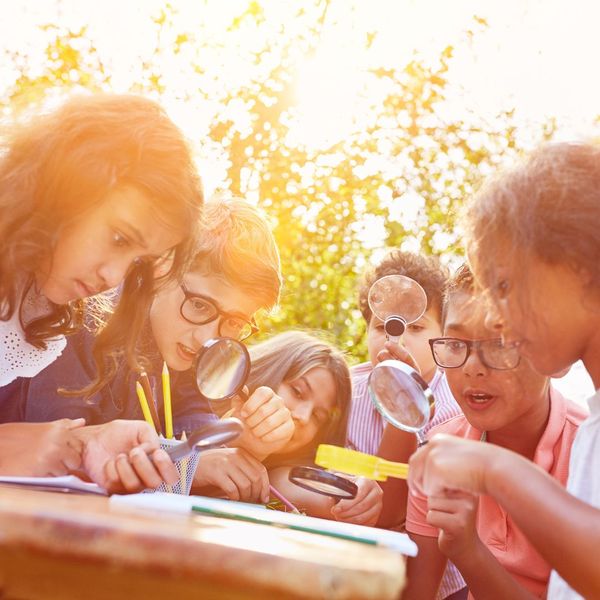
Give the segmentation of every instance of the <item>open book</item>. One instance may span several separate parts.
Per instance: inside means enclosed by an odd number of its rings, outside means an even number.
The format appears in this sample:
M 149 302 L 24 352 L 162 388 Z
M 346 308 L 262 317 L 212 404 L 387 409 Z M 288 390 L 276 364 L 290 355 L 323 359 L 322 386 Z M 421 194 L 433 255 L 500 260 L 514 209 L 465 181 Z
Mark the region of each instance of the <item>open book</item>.
M 15 486 L 47 491 L 62 492 L 87 493 L 103 495 L 107 495 L 107 492 L 101 487 L 96 484 L 84 481 L 78 477 L 72 475 L 57 477 L 32 477 L 0 476 L 0 485 L 5 484 L 11 486 Z

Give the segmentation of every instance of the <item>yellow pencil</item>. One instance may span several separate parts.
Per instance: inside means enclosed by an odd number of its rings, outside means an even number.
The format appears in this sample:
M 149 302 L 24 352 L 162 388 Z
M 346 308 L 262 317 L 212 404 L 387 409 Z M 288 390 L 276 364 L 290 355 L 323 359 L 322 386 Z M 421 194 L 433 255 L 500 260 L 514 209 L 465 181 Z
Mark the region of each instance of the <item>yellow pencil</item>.
M 165 428 L 166 438 L 169 439 L 173 438 L 173 428 L 172 413 L 171 398 L 170 377 L 168 368 L 166 362 L 164 362 L 162 372 L 163 399 L 165 418 Z
M 143 414 L 145 421 L 149 424 L 155 429 L 155 425 L 151 415 L 150 409 L 142 386 L 139 381 L 136 384 L 136 391 Z

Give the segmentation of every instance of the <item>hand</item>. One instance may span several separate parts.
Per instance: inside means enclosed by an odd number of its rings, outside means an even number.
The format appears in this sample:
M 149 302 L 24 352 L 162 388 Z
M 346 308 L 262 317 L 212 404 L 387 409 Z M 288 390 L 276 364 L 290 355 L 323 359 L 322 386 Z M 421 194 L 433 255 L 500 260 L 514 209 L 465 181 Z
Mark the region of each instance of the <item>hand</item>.
M 420 373 L 420 369 L 415 359 L 404 345 L 387 340 L 383 348 L 377 355 L 377 361 L 381 362 L 385 360 L 398 360 L 407 364 L 419 373 Z
M 473 494 L 487 494 L 486 477 L 489 477 L 497 463 L 506 461 L 510 464 L 512 453 L 504 449 L 494 445 L 443 434 L 437 434 L 428 443 L 410 457 L 408 482 L 411 489 L 428 496 L 444 496 L 447 490 L 460 490 Z
M 370 526 L 375 526 L 382 510 L 383 506 L 383 492 L 377 482 L 362 477 L 358 477 L 356 481 L 358 488 L 358 492 L 356 497 L 352 499 L 341 500 L 331 509 L 331 513 L 337 521 L 342 521 L 355 524 Z
M 173 484 L 180 480 L 177 469 L 166 452 L 160 448 L 158 436 L 150 425 L 141 421 L 117 420 L 102 425 L 86 427 L 81 430 L 80 435 L 84 445 L 83 456 L 83 467 L 92 480 L 110 492 L 134 492 L 149 488 L 155 488 L 164 482 Z
M 285 405 L 284 401 L 268 387 L 258 387 L 246 402 L 234 409 L 233 416 L 237 416 L 244 422 L 244 431 L 234 445 L 245 448 L 260 460 L 271 454 L 282 450 L 292 437 L 294 432 L 294 424 L 289 410 Z
M 266 468 L 250 454 L 241 448 L 224 448 L 204 451 L 194 478 L 194 486 L 205 486 L 210 485 L 215 486 L 222 490 L 230 500 L 267 503 L 269 499 L 269 480 Z
M 427 523 L 440 529 L 438 543 L 440 550 L 446 557 L 455 562 L 465 558 L 469 559 L 475 556 L 477 548 L 481 542 L 476 530 L 476 518 L 478 503 L 478 497 L 465 492 L 455 491 L 449 491 L 443 496 L 428 496 L 428 506 Z
M 85 425 L 85 419 L 63 419 L 48 423 L 12 423 L 0 425 L 0 473 L 4 475 L 38 477 L 65 475 L 81 467 L 83 445 L 74 433 Z

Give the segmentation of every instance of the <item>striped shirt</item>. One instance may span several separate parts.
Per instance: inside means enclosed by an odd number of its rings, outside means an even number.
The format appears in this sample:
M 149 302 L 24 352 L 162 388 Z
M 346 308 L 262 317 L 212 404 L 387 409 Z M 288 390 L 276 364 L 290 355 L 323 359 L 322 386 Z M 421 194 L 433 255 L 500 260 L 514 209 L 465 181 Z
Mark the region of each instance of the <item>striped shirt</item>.
M 383 418 L 374 405 L 369 394 L 368 381 L 372 368 L 371 362 L 367 362 L 351 367 L 352 387 L 352 401 L 348 425 L 346 447 L 370 454 L 377 454 L 382 437 L 385 423 Z M 446 421 L 451 418 L 462 413 L 450 390 L 444 372 L 437 370 L 429 386 L 435 398 L 435 412 L 433 418 L 422 431 L 426 433 L 431 428 Z
M 352 387 L 352 402 L 349 419 L 346 447 L 370 454 L 377 454 L 382 437 L 385 424 L 384 419 L 375 407 L 369 394 L 368 381 L 372 368 L 371 362 L 367 362 L 351 367 Z M 443 371 L 437 370 L 429 386 L 435 398 L 435 408 L 434 417 L 423 430 L 425 434 L 433 427 L 446 421 L 462 413 L 448 386 L 447 380 Z M 448 561 L 436 598 L 441 600 L 458 591 L 466 586 L 463 578 L 454 564 Z

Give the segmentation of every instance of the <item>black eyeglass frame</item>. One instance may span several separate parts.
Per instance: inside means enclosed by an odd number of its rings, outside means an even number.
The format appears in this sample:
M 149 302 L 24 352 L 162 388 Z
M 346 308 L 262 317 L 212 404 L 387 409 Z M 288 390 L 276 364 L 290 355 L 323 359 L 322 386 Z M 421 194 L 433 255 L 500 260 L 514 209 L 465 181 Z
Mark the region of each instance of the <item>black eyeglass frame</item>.
M 184 299 L 180 306 L 180 313 L 183 319 L 194 325 L 205 325 L 212 322 L 221 317 L 237 319 L 244 321 L 250 325 L 250 332 L 246 336 L 234 338 L 239 341 L 243 341 L 260 331 L 253 316 L 249 321 L 237 315 L 226 312 L 220 309 L 211 298 L 198 293 L 191 293 L 182 282 L 180 287 L 184 294 Z M 214 316 L 202 321 L 193 321 L 184 315 L 184 307 L 188 300 L 197 298 L 205 302 L 214 308 L 215 312 Z M 222 320 L 219 320 L 218 330 L 219 336 L 231 337 L 233 336 L 221 333 Z
M 428 340 L 434 361 L 436 365 L 444 369 L 459 368 L 463 366 L 467 361 L 473 349 L 477 352 L 478 357 L 482 364 L 488 368 L 495 370 L 505 371 L 514 369 L 520 364 L 521 356 L 519 352 L 516 362 L 513 366 L 507 367 L 499 367 L 490 365 L 484 357 L 481 347 L 485 342 L 498 342 L 500 338 L 491 338 L 479 340 L 466 340 L 461 338 L 451 337 L 440 337 L 436 338 L 432 338 Z M 466 354 L 463 361 L 459 365 L 449 366 L 440 364 L 437 357 L 434 349 L 435 343 L 440 341 L 455 341 L 460 342 L 466 345 Z M 518 343 L 512 343 L 506 347 L 512 349 L 518 348 Z

